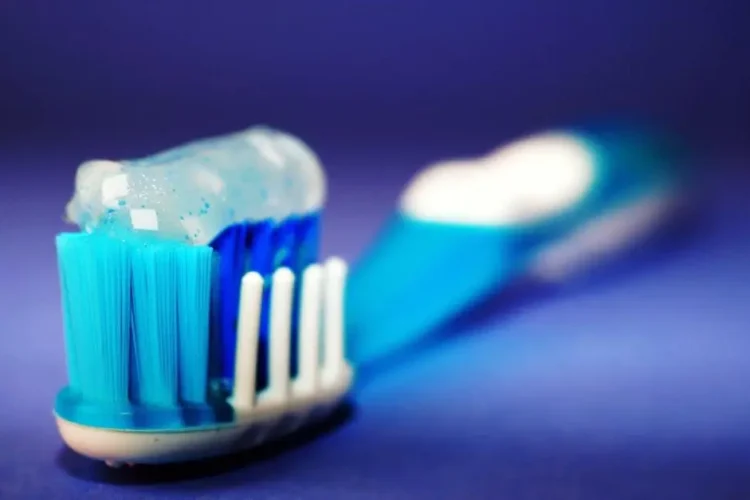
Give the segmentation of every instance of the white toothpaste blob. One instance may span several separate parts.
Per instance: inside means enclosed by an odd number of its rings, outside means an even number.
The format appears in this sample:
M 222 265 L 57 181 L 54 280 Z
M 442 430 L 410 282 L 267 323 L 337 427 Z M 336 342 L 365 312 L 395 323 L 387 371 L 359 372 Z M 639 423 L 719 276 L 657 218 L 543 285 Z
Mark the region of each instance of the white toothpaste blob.
M 583 197 L 594 181 L 594 157 L 590 147 L 575 135 L 559 132 L 548 132 L 514 142 L 478 159 L 441 162 L 421 171 L 403 192 L 400 203 L 402 213 L 417 219 L 448 223 L 486 225 L 511 225 L 532 222 L 565 209 Z
M 293 215 L 301 215 L 319 211 L 325 201 L 326 179 L 320 162 L 314 152 L 298 139 L 288 134 L 264 127 L 255 127 L 232 134 L 196 141 L 141 159 L 117 161 L 97 160 L 84 163 L 78 169 L 74 196 L 65 209 L 67 218 L 89 232 L 102 230 L 114 233 L 147 232 L 161 238 L 187 242 L 199 245 L 208 243 L 229 225 L 247 221 L 274 220 L 279 221 Z

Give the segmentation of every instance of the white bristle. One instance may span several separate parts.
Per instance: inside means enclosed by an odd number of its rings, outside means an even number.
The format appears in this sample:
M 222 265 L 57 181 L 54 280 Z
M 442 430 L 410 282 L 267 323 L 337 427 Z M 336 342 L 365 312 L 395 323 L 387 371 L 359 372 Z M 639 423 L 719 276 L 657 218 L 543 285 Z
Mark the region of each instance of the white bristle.
M 269 341 L 270 345 L 269 354 L 270 365 L 269 374 L 268 395 L 274 400 L 285 400 L 289 398 L 290 384 L 290 349 L 291 321 L 294 275 L 289 268 L 281 268 L 274 272 L 272 284 Z
M 324 349 L 325 347 L 323 372 L 326 379 L 335 378 L 344 367 L 345 360 L 343 330 L 343 294 L 347 271 L 346 263 L 342 259 L 336 258 L 329 258 L 325 264 L 325 296 L 324 319 Z
M 258 272 L 249 272 L 242 278 L 238 326 L 238 333 L 235 360 L 235 377 L 233 397 L 233 406 L 237 409 L 251 409 L 254 403 L 255 395 L 257 350 L 263 286 L 263 278 Z
M 321 265 L 315 264 L 310 266 L 305 270 L 303 275 L 299 329 L 299 337 L 298 354 L 299 366 L 297 378 L 295 384 L 298 393 L 307 394 L 315 391 L 319 383 L 320 359 L 320 332 L 322 305 L 322 283 L 323 277 Z

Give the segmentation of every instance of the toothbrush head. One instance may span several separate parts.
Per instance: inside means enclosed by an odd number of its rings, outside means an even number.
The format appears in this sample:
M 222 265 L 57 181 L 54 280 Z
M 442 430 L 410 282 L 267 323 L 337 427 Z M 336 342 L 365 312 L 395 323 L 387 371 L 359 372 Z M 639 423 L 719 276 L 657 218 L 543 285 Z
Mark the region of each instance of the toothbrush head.
M 125 463 L 161 463 L 205 458 L 242 450 L 270 441 L 325 418 L 344 400 L 352 384 L 353 371 L 344 354 L 342 305 L 347 266 L 338 258 L 309 266 L 299 278 L 289 268 L 278 268 L 269 280 L 254 271 L 242 277 L 234 381 L 229 397 L 212 391 L 209 378 L 209 310 L 212 249 L 165 243 L 135 246 L 98 235 L 70 234 L 57 237 L 63 289 L 69 383 L 58 395 L 55 410 L 58 428 L 65 443 L 78 453 L 114 465 Z M 270 286 L 270 340 L 265 353 L 258 348 L 265 287 Z M 299 368 L 293 377 L 290 367 L 292 318 L 296 313 L 300 315 L 298 351 Z M 255 384 L 259 358 L 269 359 L 268 385 L 260 392 Z M 297 310 L 294 303 L 294 286 L 301 277 L 301 293 Z
M 327 415 L 347 395 L 353 375 L 344 352 L 342 306 L 346 266 L 339 258 L 318 265 L 318 239 L 326 177 L 315 154 L 297 138 L 263 127 L 256 127 L 233 134 L 197 141 L 144 158 L 116 162 L 100 160 L 84 163 L 77 172 L 75 195 L 66 208 L 67 218 L 80 226 L 82 233 L 59 235 L 57 243 L 63 302 L 69 384 L 59 392 L 54 410 L 63 439 L 81 454 L 113 463 L 157 463 L 207 457 L 242 449 L 273 439 Z

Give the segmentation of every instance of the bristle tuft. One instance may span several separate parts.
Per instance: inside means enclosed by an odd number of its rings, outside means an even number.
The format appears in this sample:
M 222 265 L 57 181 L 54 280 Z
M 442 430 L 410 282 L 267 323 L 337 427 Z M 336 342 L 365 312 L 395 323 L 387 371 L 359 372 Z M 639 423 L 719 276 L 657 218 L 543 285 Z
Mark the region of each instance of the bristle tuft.
M 175 252 L 177 269 L 177 290 L 178 306 L 180 367 L 179 374 L 179 394 L 182 401 L 194 404 L 206 403 L 209 363 L 209 330 L 212 272 L 213 268 L 213 250 L 208 247 L 189 247 Z
M 177 270 L 175 248 L 169 245 L 148 245 L 136 249 L 133 253 L 133 336 L 136 372 L 132 387 L 132 396 L 135 402 L 158 406 L 174 406 L 178 400 L 178 357 Z
M 180 403 L 203 404 L 207 400 L 209 360 L 209 326 L 213 257 L 212 248 L 157 242 L 141 243 L 125 242 L 99 235 L 77 233 L 58 235 L 57 245 L 63 304 L 69 388 L 84 400 L 90 402 L 125 405 L 131 403 L 162 407 L 177 407 Z
M 124 404 L 128 403 L 128 374 L 131 310 L 130 280 L 131 262 L 127 247 L 117 240 L 85 234 L 61 234 L 56 238 L 63 302 L 65 333 L 70 388 L 86 400 L 105 403 Z

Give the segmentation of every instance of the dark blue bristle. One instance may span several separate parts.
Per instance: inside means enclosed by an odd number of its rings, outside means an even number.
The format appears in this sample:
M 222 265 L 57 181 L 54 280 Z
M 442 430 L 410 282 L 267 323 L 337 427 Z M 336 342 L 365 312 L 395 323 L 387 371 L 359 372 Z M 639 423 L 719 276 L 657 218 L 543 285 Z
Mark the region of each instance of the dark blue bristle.
M 274 238 L 277 227 L 271 220 L 252 224 L 252 233 L 251 246 L 244 251 L 250 255 L 248 271 L 254 271 L 260 273 L 265 279 L 261 303 L 261 307 L 258 351 L 262 354 L 257 357 L 256 368 L 256 390 L 266 389 L 268 382 L 268 337 L 270 314 L 271 280 L 269 279 L 274 269 Z
M 280 223 L 270 220 L 243 223 L 229 226 L 211 242 L 220 262 L 214 284 L 214 302 L 212 308 L 212 358 L 211 377 L 218 377 L 225 387 L 231 387 L 234 375 L 234 361 L 240 285 L 240 281 L 245 272 L 255 271 L 267 278 L 279 267 L 288 267 L 298 274 L 317 260 L 320 213 L 314 213 L 300 217 L 291 217 Z M 261 309 L 259 347 L 257 362 L 256 387 L 259 391 L 266 386 L 268 377 L 267 343 L 270 297 L 270 281 L 266 282 Z M 291 370 L 293 375 L 296 370 L 297 312 L 299 293 L 299 279 L 295 287 L 292 335 Z

